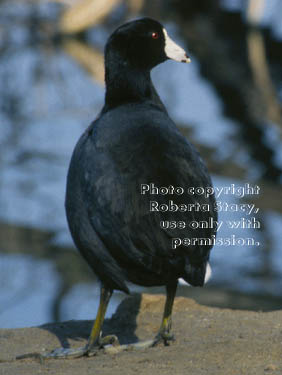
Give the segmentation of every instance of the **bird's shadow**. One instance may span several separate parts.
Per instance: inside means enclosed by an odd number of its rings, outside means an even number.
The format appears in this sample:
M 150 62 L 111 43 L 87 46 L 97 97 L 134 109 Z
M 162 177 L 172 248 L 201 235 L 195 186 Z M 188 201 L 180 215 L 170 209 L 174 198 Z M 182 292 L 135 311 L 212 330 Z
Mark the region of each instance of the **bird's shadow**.
M 116 311 L 110 319 L 105 319 L 102 330 L 102 335 L 105 336 L 114 334 L 118 337 L 120 344 L 136 343 L 139 340 L 135 333 L 137 325 L 137 316 L 139 312 L 141 301 L 141 294 L 134 294 L 129 298 L 127 298 L 121 302 Z M 81 341 L 87 340 L 90 334 L 93 325 L 93 321 L 78 321 L 73 320 L 65 322 L 49 323 L 39 327 L 50 332 L 57 337 L 62 348 L 70 348 L 70 340 Z

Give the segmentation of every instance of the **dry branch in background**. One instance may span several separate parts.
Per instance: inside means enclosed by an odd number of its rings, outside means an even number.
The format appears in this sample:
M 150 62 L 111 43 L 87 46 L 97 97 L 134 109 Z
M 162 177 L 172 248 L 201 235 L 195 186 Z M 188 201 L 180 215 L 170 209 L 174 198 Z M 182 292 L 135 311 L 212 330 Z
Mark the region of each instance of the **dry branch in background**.
M 89 27 L 100 23 L 112 10 L 115 7 L 122 1 L 120 0 L 81 0 L 69 8 L 65 10 L 60 20 L 59 26 L 61 31 L 64 33 L 73 33 L 81 31 Z
M 255 27 L 255 28 L 250 29 L 247 35 L 247 42 L 249 63 L 253 74 L 254 81 L 261 96 L 264 104 L 267 117 L 267 119 L 277 124 L 282 128 L 282 123 L 281 108 L 274 85 L 272 81 L 266 55 L 263 36 L 259 28 L 257 27 L 263 16 L 265 5 L 265 0 L 249 0 L 247 12 L 247 19 L 249 24 Z
M 93 78 L 101 84 L 104 85 L 104 57 L 102 52 L 92 47 L 90 47 L 84 43 L 74 39 L 70 39 L 65 41 L 63 45 L 66 52 L 76 60 L 85 70 L 89 72 L 92 78 Z

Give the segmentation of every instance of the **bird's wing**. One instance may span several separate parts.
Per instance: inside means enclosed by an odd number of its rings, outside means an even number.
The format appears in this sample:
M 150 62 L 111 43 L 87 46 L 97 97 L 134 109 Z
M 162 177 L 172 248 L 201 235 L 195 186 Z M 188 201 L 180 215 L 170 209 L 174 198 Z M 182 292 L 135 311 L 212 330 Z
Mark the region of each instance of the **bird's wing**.
M 117 142 L 105 143 L 89 138 L 87 146 L 87 161 L 84 168 L 83 194 L 91 224 L 114 258 L 129 264 L 138 264 L 147 268 L 153 263 L 153 257 L 172 257 L 176 254 L 188 255 L 196 261 L 205 258 L 211 246 L 191 246 L 187 247 L 181 246 L 176 249 L 172 249 L 172 238 L 210 237 L 214 230 L 210 228 L 194 230 L 188 225 L 192 221 L 204 221 L 210 216 L 215 215 L 212 208 L 214 202 L 212 197 L 208 199 L 203 196 L 190 195 L 186 194 L 186 188 L 193 186 L 205 186 L 210 185 L 210 179 L 197 153 L 179 133 L 175 128 L 168 128 L 160 133 L 160 124 L 147 124 L 127 130 L 124 134 L 120 130 Z M 154 211 L 150 213 L 150 201 L 156 201 L 159 205 L 168 204 L 170 199 L 176 205 L 185 204 L 211 204 L 210 212 L 192 210 L 187 212 Z M 158 187 L 163 186 L 183 187 L 185 191 L 183 195 L 160 195 L 141 194 L 141 184 L 152 184 Z M 163 221 L 183 221 L 187 224 L 185 229 L 161 229 L 159 224 Z

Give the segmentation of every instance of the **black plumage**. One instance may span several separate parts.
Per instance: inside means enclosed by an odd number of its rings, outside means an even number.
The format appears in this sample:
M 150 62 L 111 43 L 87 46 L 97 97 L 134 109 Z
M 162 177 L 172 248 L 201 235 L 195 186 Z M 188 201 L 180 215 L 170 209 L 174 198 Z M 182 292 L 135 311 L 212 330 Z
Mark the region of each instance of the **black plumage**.
M 160 229 L 160 222 L 165 220 L 184 221 L 188 223 L 193 220 L 204 221 L 211 217 L 216 221 L 217 215 L 213 208 L 215 202 L 213 194 L 207 198 L 202 195 L 175 194 L 171 195 L 160 195 L 141 194 L 141 184 L 153 183 L 157 186 L 204 187 L 211 186 L 210 177 L 197 151 L 181 134 L 169 116 L 152 83 L 150 76 L 150 69 L 169 58 L 168 53 L 176 56 L 176 60 L 188 62 L 188 57 L 180 47 L 172 44 L 161 24 L 151 19 L 145 18 L 122 25 L 110 36 L 105 49 L 105 74 L 106 86 L 105 105 L 98 117 L 83 134 L 76 146 L 71 161 L 67 180 L 66 203 L 66 210 L 69 227 L 75 244 L 87 262 L 101 281 L 104 289 L 111 291 L 116 289 L 128 292 L 127 281 L 146 286 L 166 285 L 176 289 L 177 279 L 181 277 L 194 286 L 203 286 L 211 245 L 180 246 L 172 250 L 171 242 L 174 237 L 187 238 L 210 238 L 215 232 L 213 228 L 199 229 Z M 170 212 L 149 212 L 151 200 L 167 204 L 170 199 L 176 204 L 210 204 L 210 211 Z

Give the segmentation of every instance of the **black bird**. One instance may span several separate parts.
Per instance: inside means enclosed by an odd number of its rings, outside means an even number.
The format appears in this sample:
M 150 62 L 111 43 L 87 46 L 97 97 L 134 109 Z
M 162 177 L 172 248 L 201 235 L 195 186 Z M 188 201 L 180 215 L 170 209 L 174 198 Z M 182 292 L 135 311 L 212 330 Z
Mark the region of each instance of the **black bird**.
M 172 337 L 170 333 L 172 308 L 179 278 L 183 278 L 193 286 L 203 286 L 210 250 L 213 245 L 194 242 L 172 246 L 173 238 L 204 238 L 209 240 L 215 232 L 213 228 L 192 229 L 189 225 L 192 221 L 199 222 L 217 218 L 213 207 L 215 202 L 213 194 L 209 196 L 202 194 L 186 194 L 187 188 L 204 188 L 212 186 L 210 177 L 197 151 L 181 134 L 168 114 L 153 85 L 150 76 L 151 69 L 170 58 L 180 62 L 191 62 L 184 50 L 172 41 L 161 23 L 149 18 L 143 18 L 122 25 L 109 37 L 105 49 L 105 79 L 106 85 L 105 104 L 98 117 L 83 134 L 77 144 L 73 153 L 67 178 L 66 211 L 69 227 L 75 244 L 87 262 L 101 281 L 101 292 L 99 309 L 86 347 L 78 351 L 64 350 L 54 352 L 53 356 L 89 354 L 97 347 L 109 342 L 106 338 L 102 339 L 100 334 L 107 306 L 113 291 L 117 289 L 129 294 L 127 281 L 144 286 L 166 286 L 167 296 L 162 323 L 158 334 L 151 344 L 163 340 L 166 344 Z M 208 210 L 172 211 L 150 210 L 150 201 L 157 202 L 157 207 L 162 204 L 168 204 L 170 199 L 176 205 L 185 204 L 191 208 L 194 204 L 207 205 Z M 185 192 L 181 194 L 151 194 L 147 191 L 141 194 L 141 186 L 160 187 L 182 187 Z M 163 229 L 159 226 L 162 221 L 186 222 L 186 228 Z

